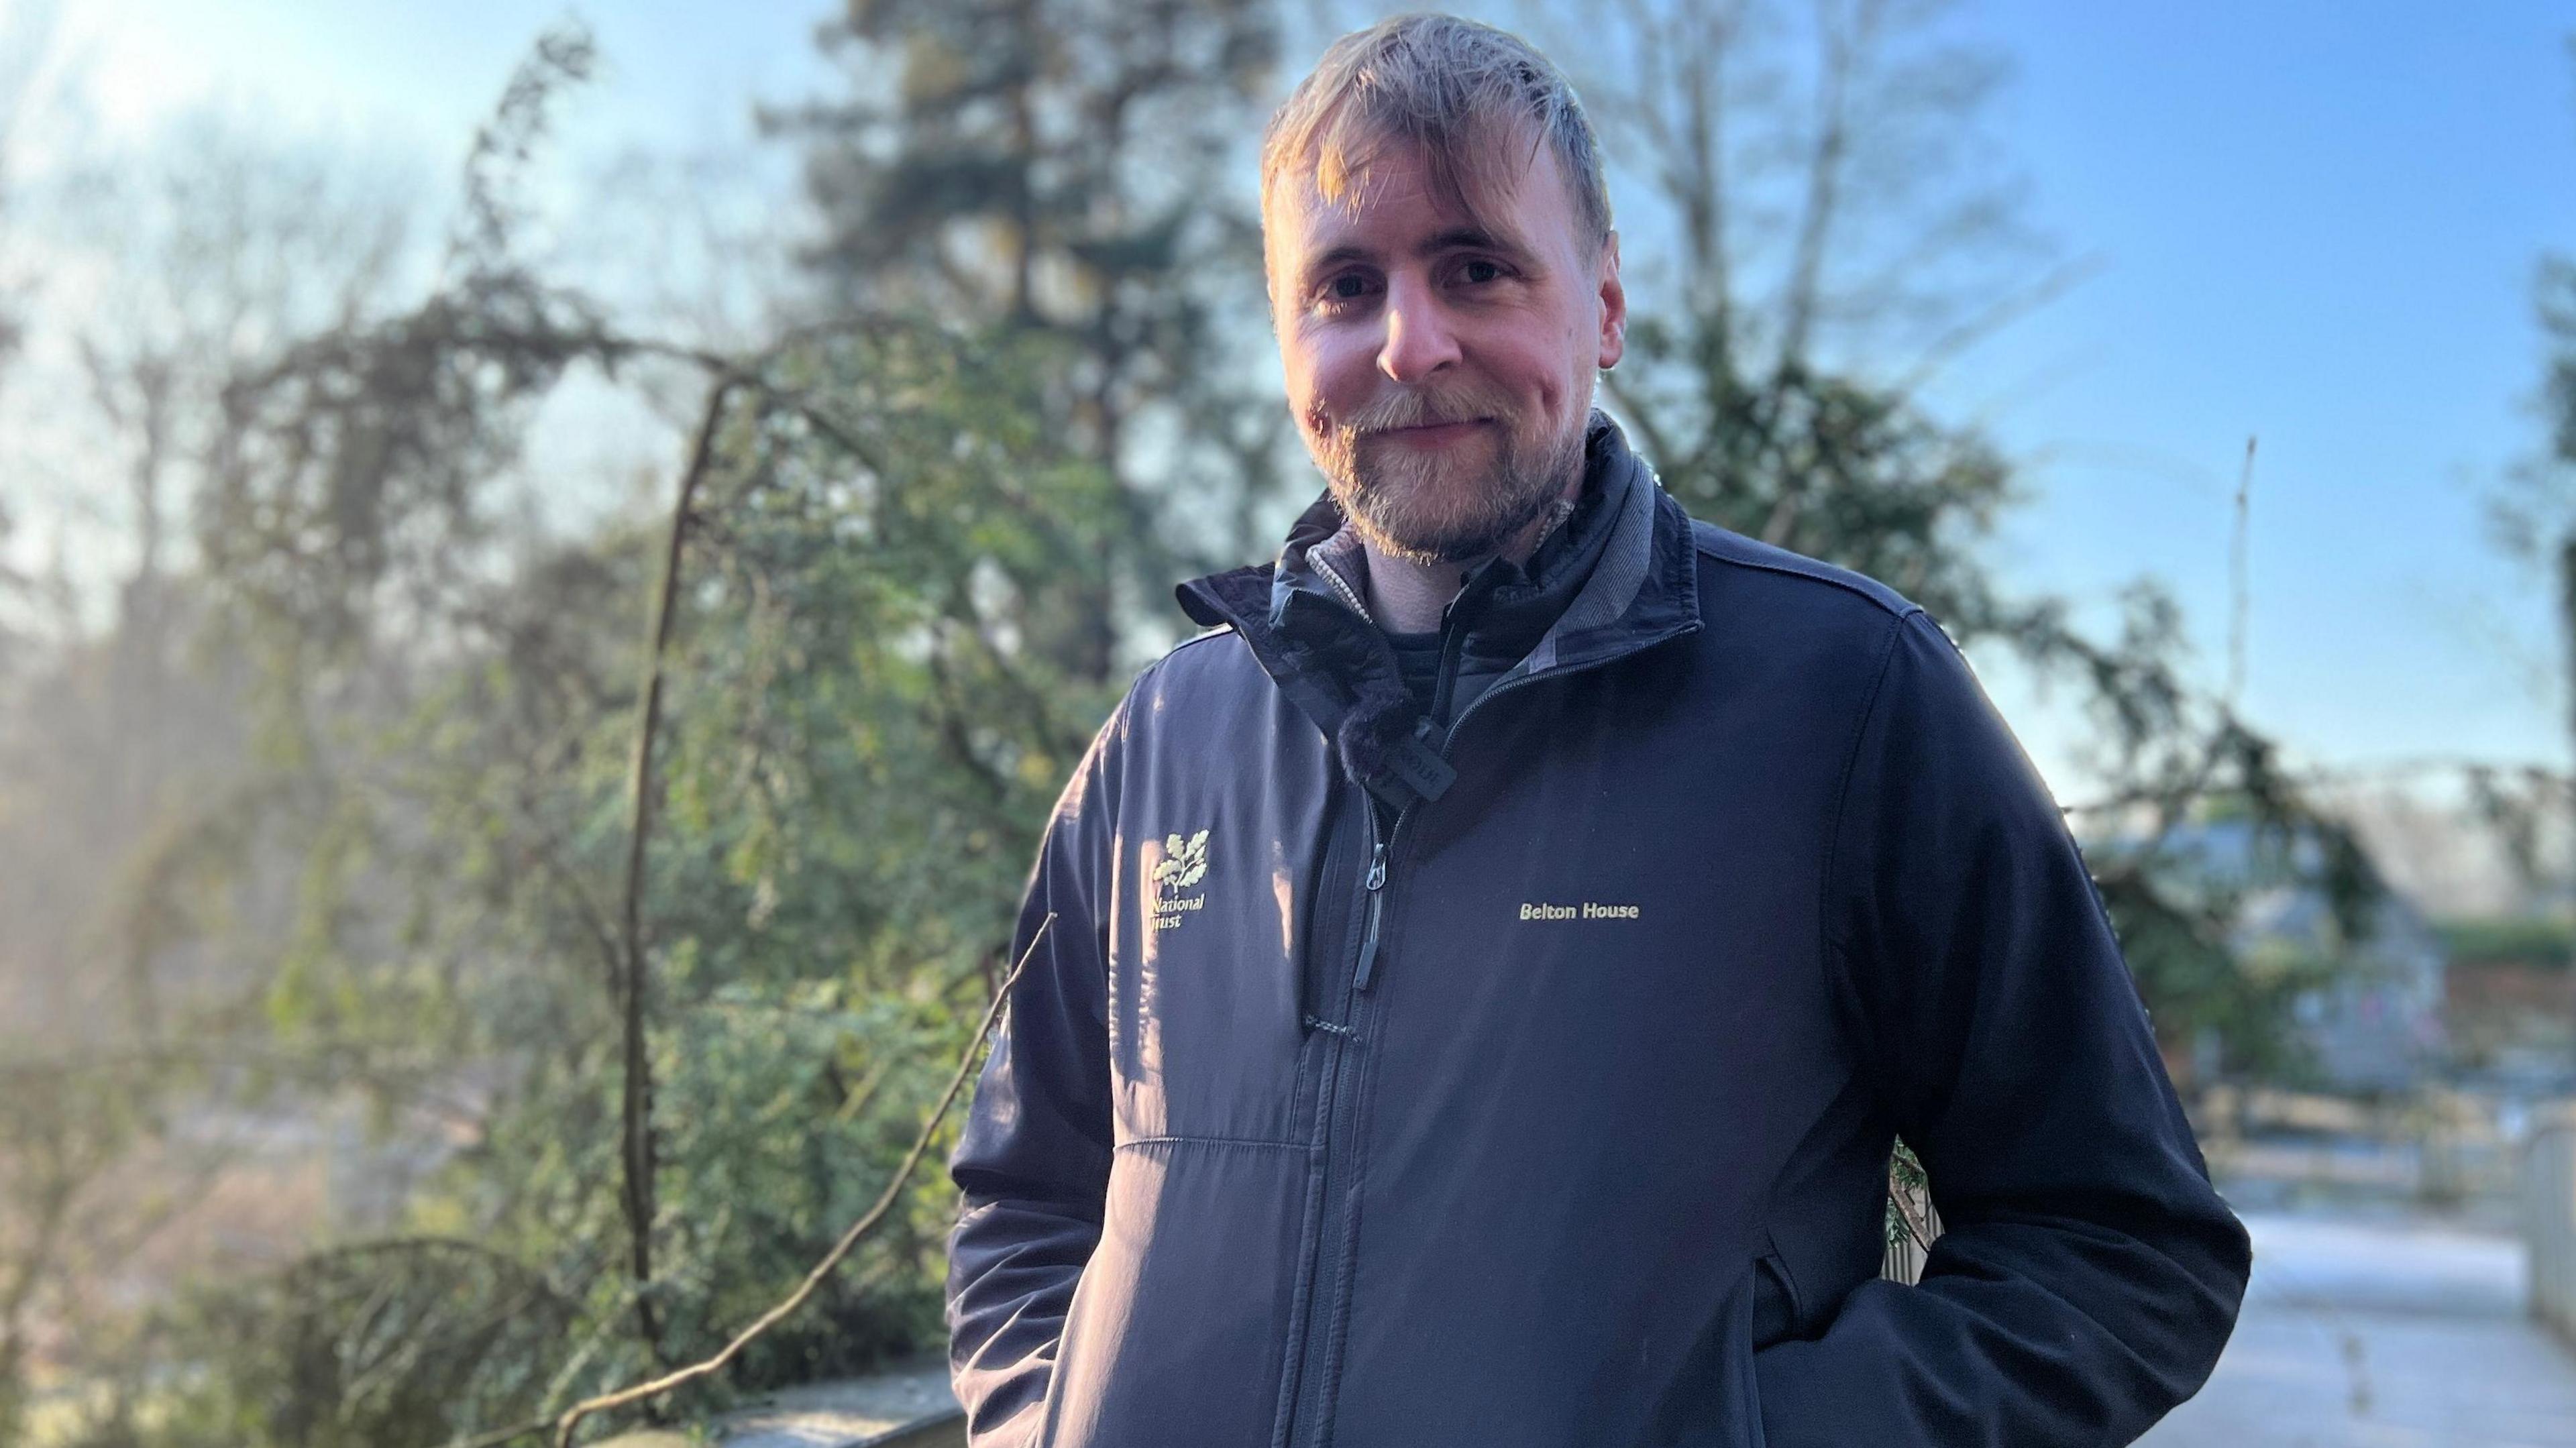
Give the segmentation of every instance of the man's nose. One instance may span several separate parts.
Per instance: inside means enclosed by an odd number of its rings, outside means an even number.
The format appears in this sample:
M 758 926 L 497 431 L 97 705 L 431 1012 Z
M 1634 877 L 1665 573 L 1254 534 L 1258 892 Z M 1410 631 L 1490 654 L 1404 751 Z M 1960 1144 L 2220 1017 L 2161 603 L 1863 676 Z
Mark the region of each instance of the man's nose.
M 1382 373 L 1398 383 L 1414 384 L 1458 360 L 1459 352 L 1454 334 L 1427 286 L 1390 283 L 1384 312 L 1386 333 L 1377 362 Z

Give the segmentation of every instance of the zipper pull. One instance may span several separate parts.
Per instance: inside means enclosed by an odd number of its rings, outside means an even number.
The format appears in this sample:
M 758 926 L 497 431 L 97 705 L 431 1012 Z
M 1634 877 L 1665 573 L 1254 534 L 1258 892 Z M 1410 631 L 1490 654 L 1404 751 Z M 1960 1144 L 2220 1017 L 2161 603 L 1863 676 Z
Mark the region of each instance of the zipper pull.
M 1365 885 L 1367 893 L 1364 931 L 1354 978 L 1354 990 L 1364 993 L 1369 987 L 1378 950 L 1384 886 L 1386 874 L 1386 850 L 1383 841 L 1374 847 Z

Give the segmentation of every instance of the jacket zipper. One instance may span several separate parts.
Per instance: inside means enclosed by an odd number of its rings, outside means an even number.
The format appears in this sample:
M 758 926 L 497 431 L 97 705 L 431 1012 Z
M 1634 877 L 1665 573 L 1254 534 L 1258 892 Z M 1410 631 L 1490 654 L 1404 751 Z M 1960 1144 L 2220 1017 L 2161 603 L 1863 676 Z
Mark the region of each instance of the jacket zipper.
M 1310 553 L 1310 561 L 1344 603 L 1362 619 L 1374 625 L 1374 619 L 1350 584 L 1325 560 L 1312 558 Z
M 1336 1170 L 1351 1129 L 1359 1063 L 1353 1058 L 1359 1043 L 1359 1004 L 1371 985 L 1379 951 L 1391 844 L 1413 812 L 1412 803 L 1402 807 L 1381 835 L 1374 798 L 1363 787 L 1358 802 L 1365 814 L 1372 848 L 1363 884 L 1361 932 L 1352 975 L 1352 1008 L 1344 1018 L 1353 1033 L 1333 1041 L 1332 1066 L 1324 1076 L 1318 1112 L 1324 1123 L 1321 1207 L 1311 1256 L 1306 1264 L 1305 1302 L 1297 1362 L 1299 1377 L 1288 1422 L 1277 1442 L 1321 1445 L 1326 1442 L 1325 1408 L 1338 1378 L 1338 1346 L 1335 1337 L 1350 1285 L 1344 1280 L 1344 1240 L 1348 1235 L 1348 1187 Z M 1366 617 L 1337 573 L 1319 561 L 1317 566 L 1346 602 Z M 1324 1291 L 1327 1251 L 1334 1257 L 1330 1293 Z
M 1337 1306 L 1318 1307 L 1324 1293 L 1327 1252 L 1342 1234 L 1338 1227 L 1345 1215 L 1334 1200 L 1344 1190 L 1337 1172 L 1336 1142 L 1346 1135 L 1344 1119 L 1350 1086 L 1345 1073 L 1355 1073 L 1356 1010 L 1344 1013 L 1345 1032 L 1334 1033 L 1327 1048 L 1329 1063 L 1321 1073 L 1317 1116 L 1322 1129 L 1320 1179 L 1316 1197 L 1316 1227 L 1303 1268 L 1303 1309 L 1294 1364 L 1298 1377 L 1288 1397 L 1289 1417 L 1274 1436 L 1274 1444 L 1291 1444 L 1304 1428 L 1319 1421 L 1323 1407 L 1323 1368 L 1331 1355 L 1330 1328 L 1338 1318 Z M 1355 979 L 1364 979 L 1376 948 L 1387 844 L 1381 837 L 1374 799 L 1364 788 L 1354 787 L 1370 841 L 1370 865 L 1363 884 L 1364 900 Z M 1340 1294 L 1338 1282 L 1329 1297 L 1337 1302 Z
M 1387 846 L 1382 840 L 1374 845 L 1368 871 L 1364 881 L 1365 896 L 1363 933 L 1354 978 L 1354 989 L 1363 992 L 1368 990 L 1378 949 L 1387 861 Z

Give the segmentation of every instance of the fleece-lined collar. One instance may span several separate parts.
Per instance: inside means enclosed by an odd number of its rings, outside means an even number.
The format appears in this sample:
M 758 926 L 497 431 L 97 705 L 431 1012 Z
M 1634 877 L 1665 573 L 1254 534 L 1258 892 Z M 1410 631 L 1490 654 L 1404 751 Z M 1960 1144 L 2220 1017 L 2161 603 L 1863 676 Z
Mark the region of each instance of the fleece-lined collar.
M 1586 432 L 1586 474 L 1574 514 L 1534 552 L 1526 566 L 1496 557 L 1471 572 L 1443 616 L 1464 657 L 1507 667 L 1504 678 L 1592 664 L 1699 627 L 1691 525 L 1604 412 L 1593 412 Z M 1191 579 L 1175 590 L 1183 610 L 1199 624 L 1235 627 L 1272 679 L 1336 742 L 1345 773 L 1392 803 L 1438 795 L 1448 774 L 1432 729 L 1406 690 L 1392 648 L 1373 624 L 1352 609 L 1324 570 L 1330 568 L 1355 591 L 1365 585 L 1360 542 L 1328 490 L 1298 517 L 1274 562 Z

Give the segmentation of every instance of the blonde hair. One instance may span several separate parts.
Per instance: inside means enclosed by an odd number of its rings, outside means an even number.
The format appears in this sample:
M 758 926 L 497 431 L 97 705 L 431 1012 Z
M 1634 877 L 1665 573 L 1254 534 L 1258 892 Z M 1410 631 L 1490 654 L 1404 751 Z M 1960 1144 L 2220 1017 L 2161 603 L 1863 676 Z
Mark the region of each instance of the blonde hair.
M 1597 255 L 1612 231 L 1609 200 L 1596 136 L 1570 83 L 1552 63 L 1518 36 L 1475 21 L 1442 14 L 1397 16 L 1338 39 L 1272 117 L 1263 136 L 1260 186 L 1266 235 L 1273 187 L 1282 177 L 1312 168 L 1319 193 L 1329 202 L 1341 202 L 1365 179 L 1369 165 L 1389 141 L 1419 146 L 1436 192 L 1492 231 L 1496 204 L 1521 172 L 1520 157 L 1507 142 L 1527 140 L 1532 158 L 1542 146 L 1553 153 L 1574 202 L 1577 224 Z

